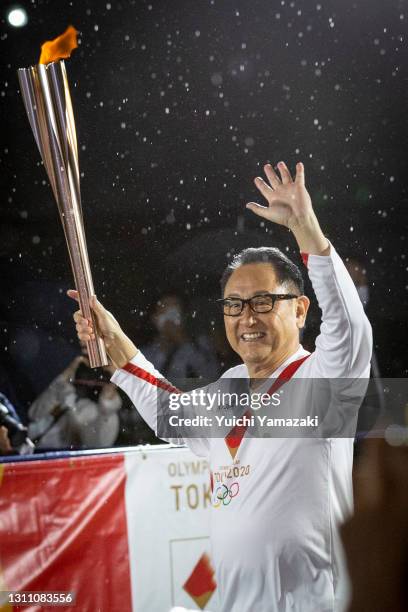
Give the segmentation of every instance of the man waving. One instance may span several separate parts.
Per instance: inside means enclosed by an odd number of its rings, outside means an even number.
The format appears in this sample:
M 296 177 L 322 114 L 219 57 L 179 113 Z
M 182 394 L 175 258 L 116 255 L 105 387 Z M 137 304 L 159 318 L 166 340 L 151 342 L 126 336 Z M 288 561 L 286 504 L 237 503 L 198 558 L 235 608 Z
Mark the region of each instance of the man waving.
M 353 437 L 252 437 L 245 428 L 235 428 L 225 437 L 186 438 L 184 442 L 197 454 L 208 457 L 213 479 L 213 512 L 211 526 L 212 551 L 222 612 L 323 612 L 343 610 L 346 602 L 346 584 L 336 527 L 352 510 L 352 476 Z M 279 162 L 278 173 L 268 163 L 264 168 L 267 181 L 256 177 L 255 184 L 266 200 L 266 207 L 250 202 L 246 207 L 266 220 L 288 227 L 295 237 L 322 313 L 322 322 L 314 353 L 310 354 L 299 344 L 299 333 L 305 322 L 310 301 L 304 294 L 302 275 L 297 266 L 274 247 L 249 248 L 236 255 L 221 277 L 222 297 L 220 301 L 229 343 L 243 363 L 225 373 L 222 378 L 247 380 L 250 392 L 264 388 L 270 393 L 290 379 L 368 379 L 372 346 L 371 329 L 353 283 L 340 258 L 321 230 L 305 185 L 303 164 L 298 162 L 294 181 L 285 163 Z M 110 357 L 117 368 L 112 380 L 127 393 L 149 425 L 157 430 L 157 390 L 175 391 L 124 333 L 115 319 L 95 298 L 93 308 Z M 79 311 L 74 314 L 79 339 L 88 341 L 95 332 Z M 297 414 L 307 414 L 310 409 L 311 393 L 297 396 Z M 76 292 L 69 291 L 70 297 L 77 298 Z M 349 409 L 346 415 L 356 418 Z

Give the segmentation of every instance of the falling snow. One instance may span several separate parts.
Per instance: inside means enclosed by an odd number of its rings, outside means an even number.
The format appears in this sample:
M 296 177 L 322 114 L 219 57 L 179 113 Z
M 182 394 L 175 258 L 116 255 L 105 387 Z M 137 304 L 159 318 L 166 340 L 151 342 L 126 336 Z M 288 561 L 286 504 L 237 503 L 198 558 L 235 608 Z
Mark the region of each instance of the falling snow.
M 83 210 L 95 285 L 107 295 L 111 308 L 122 308 L 125 321 L 132 307 L 135 320 L 148 312 L 152 293 L 170 285 L 189 290 L 193 296 L 218 294 L 217 281 L 228 256 L 255 240 L 275 245 L 297 258 L 292 235 L 252 216 L 244 207 L 248 200 L 263 201 L 252 182 L 266 163 L 285 159 L 293 172 L 296 161 L 305 162 L 307 185 L 322 226 L 342 255 L 363 254 L 373 287 L 373 304 L 387 278 L 396 297 L 388 312 L 378 307 L 379 325 L 390 338 L 401 325 L 397 305 L 403 302 L 408 287 L 407 264 L 405 161 L 401 107 L 408 75 L 404 59 L 406 15 L 399 0 L 385 2 L 380 15 L 370 4 L 357 0 L 349 5 L 279 0 L 260 15 L 254 4 L 239 2 L 230 5 L 211 0 L 195 5 L 193 15 L 172 3 L 96 3 L 91 7 L 77 5 L 81 44 L 67 64 L 76 121 Z M 54 326 L 47 336 L 54 338 L 68 329 L 68 319 L 45 307 L 49 322 L 38 307 L 19 306 L 15 287 L 33 283 L 39 296 L 48 282 L 65 310 L 70 309 L 58 287 L 72 283 L 63 235 L 50 184 L 23 113 L 15 75 L 16 55 L 14 40 L 3 27 L 0 42 L 6 62 L 0 84 L 0 105 L 18 119 L 19 130 L 4 139 L 0 155 L 5 187 L 2 200 L 4 223 L 1 255 L 18 325 Z M 57 19 L 62 8 L 52 6 L 46 17 L 42 2 L 32 2 L 33 19 Z M 27 65 L 35 61 L 30 41 L 18 52 Z M 396 351 L 385 350 L 383 359 L 390 371 L 399 376 L 401 368 L 387 357 Z M 11 306 L 0 303 L 2 319 Z M 194 323 L 200 321 L 203 313 L 197 309 Z M 208 316 L 207 325 L 218 324 Z

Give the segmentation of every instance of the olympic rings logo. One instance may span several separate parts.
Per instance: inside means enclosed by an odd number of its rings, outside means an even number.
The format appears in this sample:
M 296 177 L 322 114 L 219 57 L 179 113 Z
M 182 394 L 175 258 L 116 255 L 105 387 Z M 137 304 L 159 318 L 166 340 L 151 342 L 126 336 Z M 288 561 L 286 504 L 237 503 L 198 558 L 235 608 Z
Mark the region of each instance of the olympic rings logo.
M 238 495 L 239 491 L 239 482 L 234 482 L 228 487 L 225 483 L 217 487 L 214 493 L 213 507 L 218 508 L 222 505 L 227 506 L 231 503 L 232 499 Z

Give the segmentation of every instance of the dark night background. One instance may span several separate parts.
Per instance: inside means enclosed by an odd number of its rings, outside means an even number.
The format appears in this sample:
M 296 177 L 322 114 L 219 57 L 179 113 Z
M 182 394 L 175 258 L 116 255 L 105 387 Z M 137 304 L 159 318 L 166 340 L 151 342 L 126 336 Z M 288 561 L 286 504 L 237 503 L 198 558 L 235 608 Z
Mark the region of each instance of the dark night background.
M 79 144 L 83 210 L 94 283 L 99 299 L 112 311 L 136 343 L 144 343 L 151 332 L 148 310 L 163 290 L 174 288 L 190 297 L 191 329 L 217 335 L 223 322 L 211 302 L 218 294 L 218 279 L 231 254 L 247 245 L 277 245 L 300 262 L 293 237 L 283 228 L 267 225 L 244 208 L 247 201 L 260 199 L 252 181 L 266 161 L 285 160 L 292 169 L 299 159 L 305 163 L 307 184 L 323 229 L 343 257 L 357 255 L 364 259 L 370 282 L 369 308 L 381 370 L 385 377 L 407 376 L 407 146 L 407 2 L 400 0 L 312 1 L 262 0 L 144 1 L 36 0 L 19 3 L 28 10 L 28 25 L 13 29 L 5 20 L 10 4 L 1 2 L 1 60 L 0 99 L 1 109 L 0 346 L 1 362 L 24 406 L 76 355 L 77 348 L 71 316 L 75 308 L 64 292 L 73 284 L 65 242 L 55 202 L 19 95 L 16 71 L 38 61 L 41 42 L 57 37 L 71 22 L 80 32 L 80 45 L 67 63 Z

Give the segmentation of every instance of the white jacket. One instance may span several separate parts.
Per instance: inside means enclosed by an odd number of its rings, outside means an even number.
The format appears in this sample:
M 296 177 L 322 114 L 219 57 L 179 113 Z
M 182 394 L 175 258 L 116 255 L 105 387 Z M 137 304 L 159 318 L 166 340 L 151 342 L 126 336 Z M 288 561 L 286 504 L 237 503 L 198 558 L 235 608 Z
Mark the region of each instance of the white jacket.
M 352 475 L 353 437 L 256 438 L 245 435 L 233 460 L 224 438 L 192 438 L 176 441 L 187 444 L 197 455 L 209 457 L 213 482 L 213 503 L 211 527 L 212 557 L 216 573 L 221 612 L 336 612 L 345 608 L 347 597 L 347 580 L 336 526 L 352 511 Z M 330 256 L 308 255 L 307 269 L 322 313 L 322 322 L 315 350 L 294 374 L 293 378 L 318 379 L 368 379 L 372 346 L 371 328 L 351 278 L 336 251 L 332 246 Z M 111 380 L 126 392 L 150 427 L 156 430 L 157 388 L 166 384 L 159 372 L 139 352 L 128 367 L 132 372 L 122 369 L 115 372 Z M 270 376 L 272 382 L 288 365 L 308 353 L 301 347 Z M 222 375 L 228 378 L 248 378 L 245 365 L 239 365 Z M 310 393 L 298 398 L 304 413 L 310 413 Z M 346 417 L 356 421 L 358 409 L 354 403 Z M 224 504 L 220 486 L 226 493 L 228 504 Z

